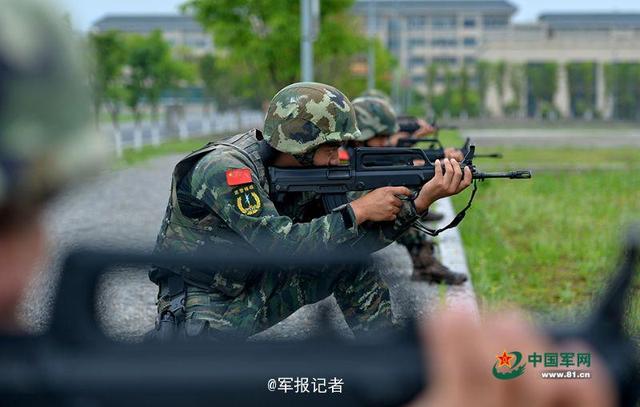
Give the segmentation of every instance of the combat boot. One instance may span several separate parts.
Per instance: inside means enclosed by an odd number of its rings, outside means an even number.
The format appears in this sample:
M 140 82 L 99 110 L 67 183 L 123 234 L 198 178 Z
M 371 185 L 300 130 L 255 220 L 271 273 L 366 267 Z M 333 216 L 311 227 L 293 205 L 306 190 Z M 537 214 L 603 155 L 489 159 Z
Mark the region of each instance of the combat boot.
M 468 279 L 465 274 L 452 271 L 435 258 L 433 251 L 433 245 L 428 243 L 421 248 L 417 254 L 412 253 L 412 258 L 414 266 L 414 271 L 412 277 L 413 280 L 426 281 L 436 283 L 444 283 L 450 285 L 459 285 L 464 283 Z

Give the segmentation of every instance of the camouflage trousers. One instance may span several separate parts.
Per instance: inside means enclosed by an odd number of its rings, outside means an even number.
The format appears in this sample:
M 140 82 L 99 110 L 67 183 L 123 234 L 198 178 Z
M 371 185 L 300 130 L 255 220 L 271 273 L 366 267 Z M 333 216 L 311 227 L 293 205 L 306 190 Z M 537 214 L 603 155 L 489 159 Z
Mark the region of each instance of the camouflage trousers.
M 321 276 L 302 273 L 279 273 L 275 275 L 266 273 L 257 281 L 248 285 L 240 294 L 234 297 L 229 297 L 219 292 L 212 292 L 192 286 L 187 286 L 185 332 L 187 336 L 198 336 L 202 335 L 222 339 L 245 339 L 272 326 L 286 318 L 304 305 L 315 303 L 333 294 L 349 326 L 356 335 L 373 330 L 388 329 L 394 326 L 389 292 L 386 285 L 375 270 L 366 267 L 361 269 L 333 271 Z
M 413 254 L 417 254 L 425 243 L 430 238 L 423 233 L 415 229 L 410 228 L 397 239 L 398 243 L 405 246 L 409 252 Z

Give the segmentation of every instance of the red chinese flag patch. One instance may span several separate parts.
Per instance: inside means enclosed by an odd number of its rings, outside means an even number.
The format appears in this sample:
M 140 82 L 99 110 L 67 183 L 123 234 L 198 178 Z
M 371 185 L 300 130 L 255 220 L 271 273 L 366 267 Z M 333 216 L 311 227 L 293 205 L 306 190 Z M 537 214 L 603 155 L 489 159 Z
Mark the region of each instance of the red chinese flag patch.
M 249 168 L 243 168 L 239 169 L 228 169 L 226 172 L 226 181 L 229 186 L 233 186 L 247 184 L 252 182 L 251 172 Z

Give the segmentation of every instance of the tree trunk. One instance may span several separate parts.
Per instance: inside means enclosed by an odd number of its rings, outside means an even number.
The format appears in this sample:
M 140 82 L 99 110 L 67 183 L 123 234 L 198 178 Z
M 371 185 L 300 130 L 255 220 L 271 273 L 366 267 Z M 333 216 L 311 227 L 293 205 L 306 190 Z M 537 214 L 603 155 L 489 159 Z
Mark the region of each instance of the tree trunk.
M 134 118 L 135 122 L 134 129 L 134 150 L 141 150 L 143 146 L 143 139 L 141 123 L 141 113 L 137 108 L 134 112 Z
M 243 124 L 241 108 L 237 107 L 239 108 L 236 108 L 236 112 L 237 128 L 234 130 L 239 131 L 243 131 L 246 129 L 243 129 Z
M 159 111 L 159 107 L 157 104 L 152 106 L 152 130 L 151 128 L 152 136 L 152 146 L 160 146 L 160 128 Z
M 181 110 L 178 114 L 179 118 L 178 119 L 178 129 L 179 133 L 178 135 L 181 140 L 187 139 L 189 135 L 188 130 L 186 118 L 186 109 L 185 105 L 182 105 L 182 109 Z
M 209 102 L 205 101 L 203 105 L 202 129 L 203 136 L 207 136 L 211 134 L 211 105 Z
M 114 145 L 116 156 L 117 158 L 121 158 L 123 154 L 122 135 L 119 123 L 119 109 L 116 105 L 111 107 L 110 112 L 112 123 L 113 129 Z

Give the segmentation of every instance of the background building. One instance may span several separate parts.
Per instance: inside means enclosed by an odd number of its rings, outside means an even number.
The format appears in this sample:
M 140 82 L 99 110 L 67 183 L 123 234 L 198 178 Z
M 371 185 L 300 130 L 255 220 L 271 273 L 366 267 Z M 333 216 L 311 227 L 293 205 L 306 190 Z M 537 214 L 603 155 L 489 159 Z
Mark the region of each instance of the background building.
M 113 30 L 144 35 L 149 34 L 155 30 L 159 30 L 163 33 L 163 37 L 174 47 L 185 47 L 191 49 L 195 55 L 200 55 L 214 52 L 214 43 L 211 34 L 204 31 L 201 25 L 194 20 L 191 16 L 179 15 L 171 15 L 108 15 L 95 22 L 92 27 L 92 31 L 101 32 Z
M 459 71 L 466 66 L 473 83 L 483 99 L 483 112 L 496 117 L 513 116 L 594 117 L 611 118 L 640 119 L 640 90 L 630 90 L 637 85 L 634 80 L 640 73 L 640 14 L 618 13 L 565 13 L 543 14 L 534 24 L 513 24 L 510 20 L 518 9 L 508 1 L 480 0 L 358 0 L 352 12 L 363 19 L 362 27 L 368 27 L 368 16 L 373 15 L 375 19 L 376 35 L 397 58 L 412 86 L 422 94 L 443 93 L 446 79 L 442 71 Z M 484 72 L 484 79 L 478 71 L 478 61 L 490 66 L 490 73 Z M 429 89 L 426 82 L 430 72 L 436 75 L 434 88 Z M 429 66 L 435 64 L 439 69 L 430 71 Z M 624 84 L 630 77 L 633 81 L 625 88 Z M 553 86 L 552 94 L 543 87 Z
M 366 20 L 369 12 L 369 7 L 374 7 L 377 31 L 376 35 L 397 58 L 409 74 L 413 85 L 422 91 L 426 91 L 425 79 L 427 66 L 432 63 L 459 68 L 464 64 L 474 64 L 478 58 L 479 46 L 483 40 L 485 32 L 500 30 L 508 26 L 513 15 L 518 9 L 507 1 L 483 1 L 465 0 L 461 1 L 425 0 L 400 0 L 392 1 L 370 0 L 358 0 L 352 12 Z M 366 21 L 363 26 L 368 27 Z
M 370 13 L 375 17 L 375 35 L 398 60 L 408 84 L 422 95 L 442 94 L 451 83 L 452 72 L 461 72 L 463 66 L 469 82 L 482 106 L 470 110 L 499 118 L 507 116 L 519 117 L 530 116 L 640 119 L 640 14 L 618 13 L 564 13 L 542 14 L 536 22 L 529 24 L 513 24 L 511 20 L 517 9 L 512 3 L 502 0 L 357 0 L 352 12 L 361 19 L 361 27 L 367 27 Z M 191 16 L 179 15 L 107 15 L 93 25 L 93 31 L 117 30 L 145 35 L 155 30 L 161 30 L 165 39 L 174 47 L 187 47 L 197 55 L 214 52 L 214 41 Z M 478 68 L 479 62 L 489 66 L 491 72 L 483 74 Z M 552 90 L 539 89 L 547 85 L 554 86 Z M 439 104 L 446 106 L 451 105 L 448 99 Z M 462 108 L 464 115 L 475 115 Z
M 528 25 L 511 25 L 504 31 L 493 33 L 487 33 L 479 51 L 479 57 L 486 61 L 498 62 L 503 61 L 508 64 L 529 66 L 552 63 L 556 65 L 556 91 L 553 102 L 560 115 L 566 117 L 584 115 L 578 101 L 584 96 L 588 97 L 587 104 L 595 107 L 588 114 L 596 114 L 606 118 L 619 115 L 620 106 L 616 106 L 616 93 L 612 83 L 607 86 L 607 66 L 611 67 L 640 63 L 640 14 L 616 14 L 542 14 L 536 24 Z M 503 86 L 506 91 L 501 96 L 492 85 L 487 95 L 487 107 L 494 116 L 503 117 L 503 107 L 513 96 L 509 94 L 509 86 Z M 527 91 L 523 95 L 522 103 L 528 115 L 534 115 L 537 109 L 536 102 L 533 97 L 531 83 L 525 83 Z M 579 87 L 571 80 L 578 65 L 593 72 L 587 74 L 590 83 Z M 511 79 L 508 74 L 503 79 L 507 84 Z

